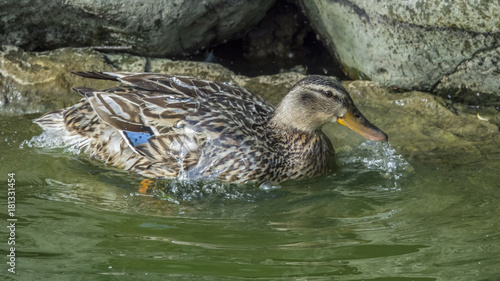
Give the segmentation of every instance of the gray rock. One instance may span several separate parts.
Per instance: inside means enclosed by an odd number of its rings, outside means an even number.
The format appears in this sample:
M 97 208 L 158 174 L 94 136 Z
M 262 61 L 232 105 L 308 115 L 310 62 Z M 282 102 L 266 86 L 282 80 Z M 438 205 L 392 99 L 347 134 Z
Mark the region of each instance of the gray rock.
M 275 1 L 265 0 L 219 0 L 197 1 L 173 0 L 148 1 L 118 0 L 75 0 L 71 1 L 53 0 L 44 1 L 28 0 L 1 0 L 0 19 L 0 41 L 4 45 L 20 46 L 26 50 L 44 50 L 62 47 L 109 46 L 122 46 L 128 51 L 143 55 L 158 56 L 177 55 L 198 50 L 211 44 L 220 43 L 257 24 Z
M 479 52 L 470 59 L 458 65 L 453 73 L 444 76 L 437 85 L 435 91 L 457 99 L 466 104 L 481 104 L 500 105 L 499 101 L 500 91 L 500 46 Z
M 500 45 L 500 3 L 496 1 L 478 1 L 458 0 L 430 1 L 420 0 L 412 1 L 314 0 L 302 0 L 302 4 L 315 29 L 321 36 L 332 53 L 340 59 L 344 68 L 353 79 L 370 79 L 386 85 L 392 85 L 402 88 L 429 91 L 471 102 L 471 95 L 478 93 L 487 94 L 488 98 L 480 100 L 492 106 L 500 102 L 500 64 L 500 54 L 497 49 Z

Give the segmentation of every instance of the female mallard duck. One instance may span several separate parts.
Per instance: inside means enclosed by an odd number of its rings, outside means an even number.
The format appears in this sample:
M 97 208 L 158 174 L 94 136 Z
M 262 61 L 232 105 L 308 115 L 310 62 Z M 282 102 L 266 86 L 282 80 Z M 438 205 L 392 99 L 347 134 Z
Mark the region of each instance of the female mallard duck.
M 320 129 L 327 123 L 337 122 L 372 140 L 387 141 L 387 135 L 369 122 L 356 108 L 346 89 L 334 78 L 319 76 L 310 76 L 298 82 L 276 108 L 267 101 L 245 89 L 224 83 L 180 76 L 146 73 L 74 72 L 82 77 L 120 81 L 130 86 L 101 90 L 79 87 L 73 89 L 84 97 L 80 102 L 70 107 L 46 114 L 34 121 L 47 130 L 57 130 L 70 145 L 76 145 L 95 158 L 148 177 L 159 178 L 181 177 L 199 179 L 215 179 L 234 182 L 273 182 L 325 175 L 335 167 L 334 150 L 329 139 Z

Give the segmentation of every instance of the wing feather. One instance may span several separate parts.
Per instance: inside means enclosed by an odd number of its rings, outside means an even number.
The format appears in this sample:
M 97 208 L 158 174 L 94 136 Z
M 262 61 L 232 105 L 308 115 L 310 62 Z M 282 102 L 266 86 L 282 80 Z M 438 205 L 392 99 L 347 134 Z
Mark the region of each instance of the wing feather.
M 128 145 L 134 152 L 150 160 L 146 162 L 131 162 L 126 165 L 136 165 L 136 169 L 153 169 L 174 171 L 164 165 L 178 163 L 181 170 L 197 165 L 204 153 L 216 153 L 214 146 L 233 154 L 245 142 L 247 134 L 253 134 L 256 127 L 265 124 L 272 115 L 274 107 L 262 98 L 251 93 L 245 89 L 220 82 L 215 82 L 192 78 L 150 73 L 116 73 L 78 72 L 74 74 L 89 78 L 113 80 L 120 81 L 131 86 L 112 88 L 100 91 L 87 88 L 74 88 L 77 92 L 84 96 L 99 118 L 117 130 Z M 212 152 L 206 152 L 209 146 Z M 133 134 L 129 132 L 142 133 Z

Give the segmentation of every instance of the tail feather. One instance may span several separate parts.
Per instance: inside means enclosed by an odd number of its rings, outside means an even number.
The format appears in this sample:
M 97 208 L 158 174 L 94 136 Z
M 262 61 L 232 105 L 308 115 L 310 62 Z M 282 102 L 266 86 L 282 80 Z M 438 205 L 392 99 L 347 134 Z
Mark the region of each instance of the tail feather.
M 63 116 L 65 109 L 63 109 L 56 111 L 47 113 L 43 115 L 38 118 L 33 120 L 33 122 L 45 129 L 60 129 L 64 128 L 64 118 Z
M 75 71 L 70 73 L 86 78 L 97 79 L 106 80 L 119 81 L 119 77 L 120 78 L 126 75 L 117 73 L 103 72 L 83 71 Z

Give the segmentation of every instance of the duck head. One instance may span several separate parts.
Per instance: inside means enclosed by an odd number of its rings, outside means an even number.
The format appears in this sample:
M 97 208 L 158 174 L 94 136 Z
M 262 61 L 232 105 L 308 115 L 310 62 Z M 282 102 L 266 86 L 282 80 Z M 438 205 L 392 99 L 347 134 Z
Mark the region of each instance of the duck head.
M 336 78 L 330 77 L 313 75 L 305 78 L 298 82 L 283 99 L 278 106 L 272 119 L 271 122 L 277 125 L 285 126 L 304 131 L 314 131 L 319 129 L 326 124 L 332 122 L 337 122 L 347 127 L 368 139 L 376 141 L 387 141 L 388 138 L 386 134 L 367 120 L 355 106 L 348 92 Z

